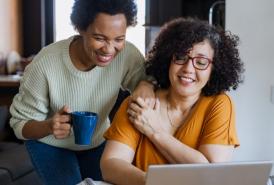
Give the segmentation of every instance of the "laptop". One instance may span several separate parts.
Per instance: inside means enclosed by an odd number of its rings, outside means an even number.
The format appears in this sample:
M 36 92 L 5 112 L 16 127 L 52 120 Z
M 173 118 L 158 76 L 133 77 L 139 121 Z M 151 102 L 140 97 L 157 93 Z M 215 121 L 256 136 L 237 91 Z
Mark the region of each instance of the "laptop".
M 146 185 L 266 185 L 271 171 L 273 161 L 249 161 L 247 162 L 237 162 L 221 163 L 199 164 L 189 164 L 155 165 L 151 165 L 149 166 L 146 178 Z

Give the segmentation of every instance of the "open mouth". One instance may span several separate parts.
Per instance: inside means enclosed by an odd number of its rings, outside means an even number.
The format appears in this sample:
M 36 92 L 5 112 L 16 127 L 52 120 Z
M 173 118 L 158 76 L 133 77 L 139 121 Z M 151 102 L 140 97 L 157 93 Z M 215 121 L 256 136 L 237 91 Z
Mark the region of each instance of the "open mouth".
M 107 63 L 111 61 L 113 59 L 114 55 L 110 54 L 112 55 L 105 55 L 97 54 L 96 57 L 97 55 L 97 60 L 102 63 Z
M 179 79 L 183 82 L 187 83 L 191 83 L 195 81 L 194 79 L 189 77 L 183 76 L 179 76 Z

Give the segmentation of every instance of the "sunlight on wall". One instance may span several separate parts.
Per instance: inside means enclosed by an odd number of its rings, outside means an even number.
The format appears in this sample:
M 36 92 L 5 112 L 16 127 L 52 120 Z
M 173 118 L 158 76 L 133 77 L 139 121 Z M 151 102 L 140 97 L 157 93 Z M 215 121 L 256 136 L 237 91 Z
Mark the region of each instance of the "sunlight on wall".
M 71 11 L 74 0 L 56 0 L 55 3 L 55 41 L 59 41 L 60 40 L 65 39 L 73 35 L 77 34 L 77 33 L 74 29 L 71 23 L 70 18 Z M 138 9 L 137 19 L 138 23 L 135 27 L 129 27 L 127 31 L 126 37 L 126 41 L 127 40 L 133 43 L 141 52 L 144 56 L 145 50 L 145 27 L 141 26 L 145 23 L 145 1 L 143 0 L 136 0 L 137 5 Z

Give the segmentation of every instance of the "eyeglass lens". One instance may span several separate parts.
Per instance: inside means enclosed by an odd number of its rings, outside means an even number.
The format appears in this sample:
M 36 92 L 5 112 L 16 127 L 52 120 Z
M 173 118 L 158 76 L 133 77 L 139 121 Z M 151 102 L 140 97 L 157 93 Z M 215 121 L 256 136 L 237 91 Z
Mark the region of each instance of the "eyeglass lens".
M 183 65 L 187 63 L 190 59 L 191 60 L 194 67 L 195 68 L 201 70 L 205 70 L 208 66 L 210 64 L 210 60 L 206 58 L 202 57 L 191 57 L 187 55 L 183 55 L 185 56 L 177 56 L 176 55 L 175 60 L 174 62 L 179 65 Z

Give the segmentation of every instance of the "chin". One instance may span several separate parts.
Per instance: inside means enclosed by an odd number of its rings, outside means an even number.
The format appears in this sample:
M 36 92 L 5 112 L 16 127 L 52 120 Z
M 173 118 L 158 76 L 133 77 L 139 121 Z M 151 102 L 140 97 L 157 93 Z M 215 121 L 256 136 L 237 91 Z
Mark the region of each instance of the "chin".
M 98 61 L 97 66 L 101 67 L 105 67 L 109 65 L 111 62 L 112 61 L 108 62 L 104 62 L 106 63 L 100 62 L 99 63 Z
M 192 96 L 197 94 L 197 92 L 191 91 L 186 91 L 185 89 L 183 90 L 179 90 L 178 93 L 180 96 L 187 97 Z

